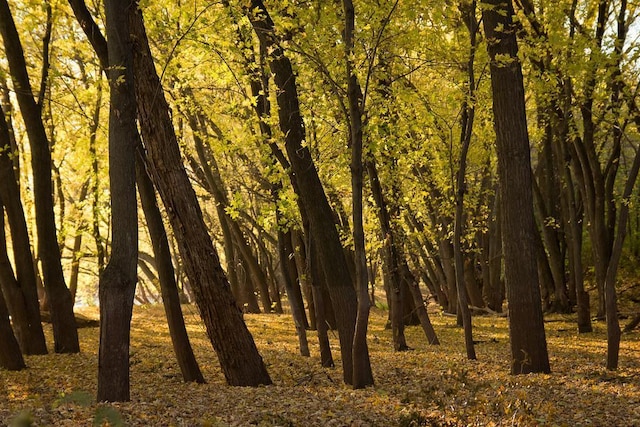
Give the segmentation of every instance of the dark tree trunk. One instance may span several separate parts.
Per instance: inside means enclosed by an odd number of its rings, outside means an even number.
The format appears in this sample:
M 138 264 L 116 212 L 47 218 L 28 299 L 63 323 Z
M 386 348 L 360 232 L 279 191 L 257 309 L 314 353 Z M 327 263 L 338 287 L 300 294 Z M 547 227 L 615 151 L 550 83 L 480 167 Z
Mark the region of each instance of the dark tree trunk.
M 55 345 L 55 351 L 59 353 L 74 353 L 80 350 L 71 296 L 64 279 L 57 237 L 52 190 L 52 180 L 51 169 L 52 165 L 50 148 L 41 115 L 41 107 L 34 98 L 18 33 L 6 0 L 0 0 L 0 31 L 4 40 L 5 52 L 14 86 L 20 89 L 15 91 L 31 146 L 31 152 L 33 176 L 33 183 L 38 241 L 38 254 L 42 262 L 45 288 L 51 311 Z
M 149 160 L 147 165 L 165 206 L 177 240 L 181 256 L 202 317 L 226 379 L 230 385 L 253 386 L 272 383 L 267 370 L 238 308 L 203 219 L 198 202 L 183 165 L 168 106 L 151 55 L 141 12 L 132 10 L 132 30 L 136 43 L 135 55 L 136 89 L 142 133 Z
M 20 196 L 20 190 L 14 172 L 14 164 L 9 155 L 16 152 L 11 149 L 9 128 L 2 111 L 0 111 L 0 212 L 2 228 L 0 232 L 0 244 L 3 248 L 0 263 L 6 263 L 6 268 L 11 270 L 11 276 L 14 282 L 3 282 L 2 290 L 16 329 L 16 334 L 22 350 L 26 354 L 47 354 L 47 349 L 40 316 L 36 278 L 28 231 Z M 15 277 L 7 255 L 3 210 L 6 211 L 11 232 L 16 273 Z
M 12 329 L 7 308 L 1 292 L 0 295 L 0 341 L 2 344 L 0 347 L 0 367 L 8 370 L 17 371 L 25 368 L 26 366 L 17 340 Z
M 295 177 L 295 185 L 306 215 L 309 221 L 310 228 L 327 281 L 329 292 L 337 321 L 343 366 L 343 378 L 346 384 L 351 384 L 353 380 L 353 365 L 352 352 L 357 310 L 357 296 L 334 221 L 333 212 L 329 204 L 310 152 L 308 146 L 302 146 L 305 139 L 305 132 L 302 118 L 299 108 L 296 80 L 291 63 L 283 50 L 279 45 L 274 32 L 274 24 L 261 0 L 253 0 L 247 13 L 256 33 L 265 47 L 270 51 L 270 66 L 278 92 L 277 96 L 280 128 L 285 136 L 285 145 L 292 171 Z
M 299 340 L 299 349 L 302 356 L 310 356 L 309 348 L 306 333 L 304 307 L 301 299 L 296 298 L 294 288 L 297 284 L 293 282 L 290 271 L 291 266 L 288 261 L 292 250 L 290 242 L 291 242 L 290 232 L 286 233 L 279 229 L 278 232 L 278 253 L 280 260 L 280 264 L 283 278 L 297 335 Z M 275 216 L 279 219 L 279 213 Z
M 464 214 L 464 195 L 466 191 L 466 168 L 467 156 L 471 141 L 475 111 L 475 83 L 474 64 L 476 44 L 476 34 L 478 24 L 476 20 L 476 2 L 472 1 L 467 10 L 463 10 L 463 18 L 470 35 L 470 51 L 467 65 L 468 81 L 468 90 L 467 95 L 469 100 L 465 99 L 462 106 L 461 131 L 461 148 L 459 160 L 459 168 L 456 175 L 456 202 L 453 243 L 457 294 L 460 312 L 464 329 L 465 343 L 467 358 L 475 361 L 476 356 L 472 332 L 472 322 L 468 299 L 467 287 L 465 283 L 465 269 L 462 245 Z
M 161 290 L 163 303 L 174 350 L 184 381 L 191 382 L 204 383 L 205 381 L 194 355 L 187 332 L 184 321 L 169 245 L 160 210 L 157 204 L 155 192 L 152 181 L 144 167 L 144 160 L 142 156 L 142 150 L 137 150 L 136 175 L 138 189 L 154 251 Z
M 291 233 L 295 261 L 301 288 L 308 305 L 308 314 L 309 330 L 316 330 L 317 326 L 316 311 L 315 311 L 313 294 L 311 284 L 311 280 L 307 266 L 306 251 L 303 240 L 302 233 L 298 230 L 292 230 Z
M 511 374 L 550 371 L 535 260 L 535 224 L 533 216 L 533 202 L 531 168 L 522 72 L 517 52 L 516 30 L 513 20 L 514 11 L 511 1 L 487 0 L 482 13 L 486 38 L 492 42 L 488 44 L 493 97 L 493 104 L 503 221 L 503 247 L 507 296 L 509 307 L 511 357 Z
M 348 84 L 347 95 L 349 108 L 351 151 L 352 212 L 353 222 L 353 234 L 355 257 L 355 277 L 357 297 L 357 314 L 352 352 L 353 362 L 353 388 L 358 389 L 374 384 L 367 341 L 367 335 L 370 306 L 368 291 L 367 267 L 364 228 L 363 205 L 363 118 L 365 111 L 363 96 L 352 62 L 355 20 L 355 10 L 352 0 L 343 0 L 343 4 L 345 28 L 344 30 L 346 73 Z
M 80 212 L 78 216 L 78 221 L 76 227 L 72 250 L 71 272 L 69 278 L 69 288 L 71 295 L 72 301 L 75 305 L 78 284 L 80 263 L 81 257 L 82 259 L 81 248 L 85 227 L 85 223 L 82 217 L 82 212 Z M 87 180 L 82 186 L 76 204 L 79 205 L 84 202 L 88 194 L 89 180 Z
M 400 266 L 402 262 L 396 234 L 392 227 L 390 214 L 379 178 L 374 157 L 369 157 L 365 162 L 373 198 L 377 208 L 377 215 L 383 240 L 382 255 L 384 280 L 389 285 L 385 287 L 390 310 L 390 317 L 394 350 L 399 351 L 408 350 L 404 330 L 404 318 L 401 289 L 403 284 Z
M 109 62 L 108 77 L 110 90 L 109 139 L 109 169 L 112 221 L 112 244 L 111 257 L 99 281 L 100 317 L 100 339 L 97 401 L 130 401 L 129 351 L 130 339 L 130 327 L 137 277 L 138 239 L 135 164 L 137 146 L 139 139 L 136 123 L 136 107 L 133 72 L 133 45 L 130 37 L 129 8 L 136 6 L 130 0 L 107 0 L 105 4 L 106 26 L 108 41 Z
M 322 290 L 324 277 L 317 254 L 316 255 L 313 241 L 310 236 L 307 243 L 307 264 L 312 286 L 313 297 L 317 328 L 317 333 L 319 342 L 321 361 L 322 367 L 334 367 L 334 363 L 330 346 L 328 335 L 328 323 L 325 317 L 325 302 Z

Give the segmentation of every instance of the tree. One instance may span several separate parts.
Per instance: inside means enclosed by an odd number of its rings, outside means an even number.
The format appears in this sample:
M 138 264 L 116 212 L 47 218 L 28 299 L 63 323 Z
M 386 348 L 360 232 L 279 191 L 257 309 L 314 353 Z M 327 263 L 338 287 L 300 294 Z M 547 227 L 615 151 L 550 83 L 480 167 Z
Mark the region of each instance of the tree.
M 36 102 L 31 86 L 20 39 L 7 1 L 3 0 L 0 3 L 0 29 L 15 91 L 31 146 L 31 155 L 38 241 L 38 254 L 42 262 L 44 281 L 48 301 L 50 306 L 54 333 L 55 351 L 59 353 L 74 353 L 80 350 L 71 296 L 64 279 L 58 243 L 52 196 L 51 154 L 47 137 L 41 115 L 42 107 L 42 96 Z M 41 94 L 46 83 L 42 80 L 40 90 Z
M 130 9 L 130 15 L 132 36 L 134 41 L 134 72 L 136 100 L 144 145 L 148 156 L 145 164 L 160 195 L 172 225 L 182 259 L 204 323 L 228 384 L 240 386 L 253 386 L 272 383 L 269 375 L 232 295 L 229 285 L 205 225 L 200 207 L 183 165 L 168 106 L 152 58 L 141 11 L 137 9 Z M 100 30 L 82 0 L 70 0 L 75 15 L 97 54 L 104 68 L 108 67 L 107 48 Z
M 134 87 L 133 54 L 128 10 L 135 4 L 128 0 L 107 0 L 105 4 L 109 67 L 107 71 L 110 89 L 109 137 L 109 167 L 112 221 L 112 247 L 111 256 L 100 279 L 99 287 L 100 309 L 100 340 L 97 401 L 126 401 L 130 399 L 129 353 L 130 327 L 137 276 L 138 242 L 135 162 L 136 147 L 139 141 L 136 123 L 136 104 Z
M 352 0 L 343 0 L 343 6 L 345 25 L 344 32 L 346 75 L 348 83 L 347 93 L 349 110 L 351 154 L 352 206 L 353 214 L 353 234 L 355 254 L 355 275 L 357 298 L 357 315 L 354 334 L 353 350 L 353 388 L 363 388 L 374 383 L 370 362 L 367 340 L 368 321 L 370 306 L 368 291 L 367 267 L 363 218 L 363 118 L 365 114 L 365 108 L 362 91 L 355 71 L 352 59 L 354 45 L 355 9 Z
M 285 145 L 289 161 L 296 181 L 294 185 L 301 200 L 305 215 L 309 220 L 313 243 L 325 274 L 331 299 L 337 319 L 343 367 L 343 379 L 348 385 L 353 383 L 353 363 L 352 354 L 356 317 L 357 297 L 333 218 L 333 214 L 308 147 L 302 144 L 305 140 L 305 131 L 298 98 L 296 80 L 291 63 L 278 41 L 273 22 L 264 4 L 260 0 L 253 1 L 246 12 L 258 37 L 270 53 L 270 67 L 278 92 L 277 96 L 279 121 L 280 128 L 285 136 Z
M 0 292 L 0 338 L 3 344 L 0 349 L 0 367 L 9 370 L 20 370 L 26 367 L 20 348 L 12 329 L 6 304 L 4 298 Z M 2 281 L 3 277 L 0 277 L 0 281 Z
M 490 66 L 499 179 L 503 219 L 502 236 L 507 297 L 509 308 L 510 341 L 512 361 L 511 374 L 519 374 L 533 372 L 549 372 L 550 370 L 540 299 L 537 269 L 535 261 L 535 248 L 531 167 L 525 105 L 523 79 L 513 18 L 514 12 L 511 0 L 487 0 L 483 5 L 482 13 L 490 58 Z
M 3 208 L 0 212 L 4 219 L 4 211 L 6 212 L 11 232 L 16 273 L 14 278 L 13 270 L 8 258 L 4 233 L 4 226 L 0 233 L 0 245 L 2 245 L 2 259 L 0 263 L 4 264 L 6 280 L 1 281 L 3 294 L 14 324 L 16 335 L 22 350 L 26 354 L 47 354 L 47 349 L 42 327 L 38 299 L 36 278 L 28 231 L 12 157 L 16 157 L 18 153 L 11 148 L 9 126 L 2 111 L 0 111 L 0 204 Z

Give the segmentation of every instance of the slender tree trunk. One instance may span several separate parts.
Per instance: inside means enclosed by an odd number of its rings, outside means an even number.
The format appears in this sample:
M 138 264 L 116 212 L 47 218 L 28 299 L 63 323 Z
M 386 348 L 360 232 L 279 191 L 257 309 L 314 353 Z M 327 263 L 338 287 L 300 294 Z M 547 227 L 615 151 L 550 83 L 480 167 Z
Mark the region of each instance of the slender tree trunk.
M 304 145 L 305 132 L 298 101 L 296 78 L 290 61 L 279 44 L 274 31 L 274 24 L 261 0 L 253 0 L 247 13 L 257 35 L 270 53 L 270 66 L 278 92 L 277 96 L 280 128 L 285 136 L 285 145 L 292 171 L 296 177 L 294 188 L 298 188 L 298 194 L 309 222 L 310 228 L 327 281 L 330 297 L 337 320 L 343 367 L 343 379 L 348 385 L 353 383 L 353 365 L 352 352 L 357 310 L 357 296 L 334 221 L 333 214 L 310 152 L 308 146 Z
M 42 261 L 45 288 L 51 311 L 55 345 L 55 351 L 59 353 L 74 353 L 80 350 L 71 296 L 64 279 L 57 238 L 52 191 L 51 154 L 47 137 L 41 115 L 41 104 L 36 103 L 27 71 L 23 50 L 7 0 L 0 0 L 0 32 L 4 41 L 5 51 L 11 74 L 16 94 L 31 146 L 33 182 L 38 240 L 38 254 Z
M 330 346 L 328 335 L 328 323 L 325 317 L 325 303 L 322 290 L 323 274 L 317 254 L 316 255 L 312 237 L 309 237 L 307 245 L 307 257 L 308 271 L 311 279 L 314 305 L 317 328 L 317 333 L 319 342 L 321 361 L 321 366 L 326 367 L 334 367 L 334 363 Z
M 72 301 L 75 305 L 78 284 L 80 261 L 82 257 L 81 251 L 81 247 L 86 225 L 84 220 L 82 217 L 82 211 L 79 212 L 72 250 L 72 256 L 71 269 L 69 279 L 69 288 L 71 295 Z M 85 201 L 88 193 L 89 182 L 89 178 L 81 187 L 77 202 L 78 205 Z
M 278 229 L 278 252 L 281 262 L 280 262 L 282 274 L 296 331 L 299 341 L 299 348 L 301 356 L 309 357 L 310 355 L 305 326 L 304 313 L 304 307 L 301 300 L 298 300 L 294 295 L 294 284 L 289 270 L 290 266 L 288 260 L 291 248 L 289 243 L 291 240 L 290 234 Z M 276 214 L 278 218 L 280 214 Z
M 16 329 L 16 334 L 22 350 L 26 354 L 47 354 L 47 348 L 41 322 L 36 278 L 26 221 L 20 195 L 20 190 L 14 172 L 14 164 L 9 155 L 16 152 L 11 149 L 9 128 L 3 113 L 0 110 L 0 207 L 0 212 L 2 227 L 0 239 L 0 243 L 3 247 L 3 256 L 8 268 L 12 268 L 9 262 L 6 247 L 3 210 L 6 211 L 11 232 L 16 273 L 13 287 L 7 282 L 2 288 L 5 293 L 5 298 Z M 10 275 L 14 277 L 12 270 Z
M 507 296 L 509 307 L 511 358 L 511 373 L 550 372 L 535 259 L 535 251 L 532 184 L 529 142 L 528 138 L 523 80 L 513 19 L 514 12 L 511 0 L 487 0 L 482 13 L 486 38 L 491 41 L 488 46 L 493 97 L 493 104 L 503 220 L 503 247 Z
M 467 289 L 465 283 L 465 271 L 462 247 L 463 227 L 464 217 L 463 213 L 464 207 L 464 195 L 466 191 L 466 168 L 467 156 L 471 141 L 475 111 L 475 82 L 474 63 L 475 57 L 477 24 L 476 17 L 476 4 L 473 0 L 464 12 L 464 20 L 470 35 L 470 52 L 467 66 L 468 80 L 468 99 L 464 100 L 462 108 L 461 133 L 461 149 L 456 181 L 456 203 L 453 240 L 457 295 L 464 329 L 466 353 L 469 360 L 476 360 L 476 355 L 473 340 L 471 315 L 469 307 Z
M 174 350 L 184 381 L 191 382 L 204 383 L 205 381 L 194 355 L 189 339 L 183 317 L 168 241 L 152 182 L 145 168 L 140 148 L 137 152 L 136 167 L 136 179 L 141 202 L 152 242 L 160 284 L 163 303 Z

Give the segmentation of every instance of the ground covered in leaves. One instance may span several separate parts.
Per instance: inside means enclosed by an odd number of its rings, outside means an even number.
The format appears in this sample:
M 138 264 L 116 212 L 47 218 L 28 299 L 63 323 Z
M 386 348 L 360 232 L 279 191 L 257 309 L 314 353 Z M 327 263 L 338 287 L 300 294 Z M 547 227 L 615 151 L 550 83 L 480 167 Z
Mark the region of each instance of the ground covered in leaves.
M 380 310 L 372 311 L 369 340 L 375 387 L 355 391 L 342 384 L 340 368 L 326 369 L 320 367 L 315 333 L 309 333 L 312 358 L 299 356 L 291 317 L 286 315 L 247 315 L 246 319 L 270 372 L 274 385 L 255 388 L 232 388 L 225 384 L 214 353 L 193 306 L 185 306 L 189 331 L 197 358 L 208 382 L 204 385 L 183 383 L 173 354 L 162 307 L 136 307 L 133 320 L 131 357 L 132 401 L 119 404 L 95 403 L 97 368 L 98 328 L 80 329 L 82 353 L 77 355 L 51 355 L 27 357 L 28 369 L 19 373 L 0 371 L 0 423 L 4 425 L 69 426 L 116 425 L 141 426 L 305 426 L 554 425 L 632 426 L 640 424 L 640 333 L 634 332 L 623 335 L 620 371 L 610 373 L 604 369 L 606 346 L 604 323 L 595 323 L 595 333 L 578 336 L 572 316 L 551 316 L 546 323 L 552 369 L 551 375 L 510 376 L 507 321 L 500 317 L 474 317 L 477 361 L 466 361 L 462 329 L 455 327 L 455 318 L 434 313 L 430 315 L 443 344 L 429 347 L 419 327 L 408 327 L 407 342 L 414 350 L 398 353 L 392 350 L 390 331 L 384 329 L 386 313 Z M 339 364 L 339 348 L 335 334 L 332 338 L 333 355 Z M 83 312 L 97 318 L 97 310 Z M 51 342 L 51 331 L 49 326 L 46 332 Z

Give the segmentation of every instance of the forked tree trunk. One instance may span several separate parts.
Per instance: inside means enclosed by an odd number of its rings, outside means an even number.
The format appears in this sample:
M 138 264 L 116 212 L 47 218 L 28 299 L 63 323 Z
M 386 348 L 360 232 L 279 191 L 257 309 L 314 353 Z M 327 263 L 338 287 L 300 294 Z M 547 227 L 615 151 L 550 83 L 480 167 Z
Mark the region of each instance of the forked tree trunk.
M 80 351 L 77 331 L 70 292 L 66 286 L 62 270 L 60 250 L 58 245 L 54 210 L 51 168 L 52 164 L 49 143 L 41 116 L 41 105 L 37 104 L 33 94 L 23 51 L 17 30 L 7 0 L 0 0 L 0 30 L 4 43 L 5 51 L 14 88 L 19 88 L 15 92 L 30 143 L 33 175 L 33 183 L 38 241 L 38 254 L 42 262 L 45 288 L 48 302 L 50 306 L 56 353 L 75 353 Z
M 530 153 L 524 97 L 523 79 L 516 38 L 516 27 L 513 22 L 514 11 L 511 0 L 487 0 L 482 13 L 486 38 L 490 41 L 488 48 L 491 61 L 490 65 L 493 99 L 494 123 L 496 137 L 503 221 L 503 248 L 507 294 L 509 306 L 511 357 L 511 374 L 550 371 L 542 312 L 540 304 L 540 293 L 535 258 L 535 251 L 532 185 Z

